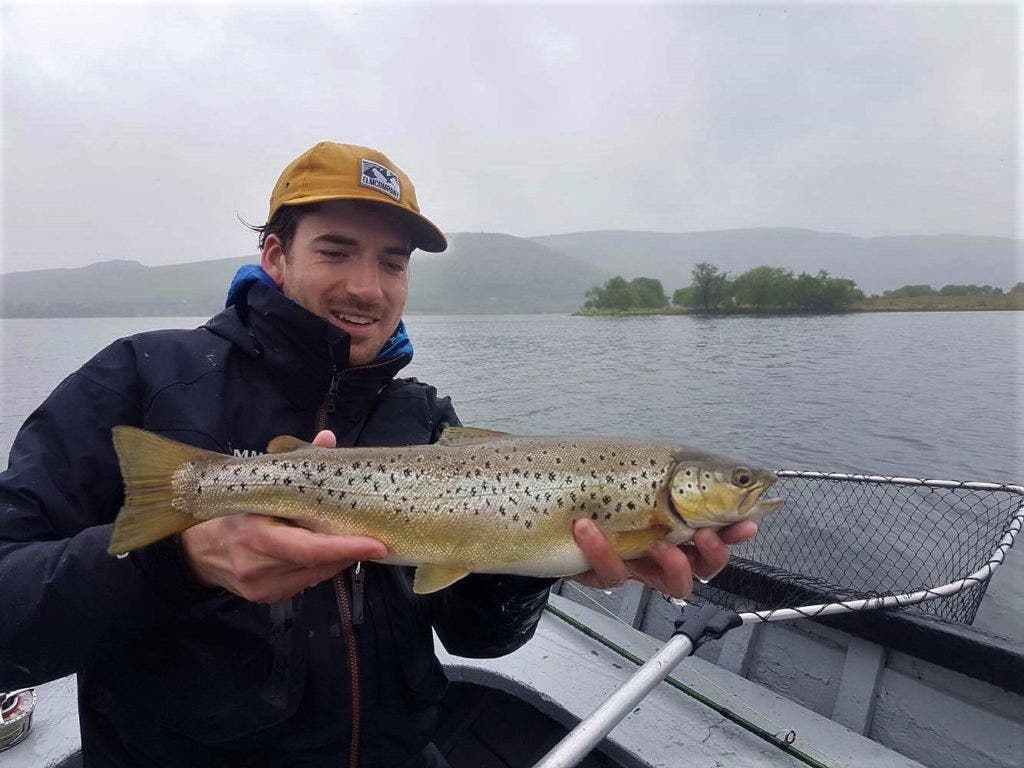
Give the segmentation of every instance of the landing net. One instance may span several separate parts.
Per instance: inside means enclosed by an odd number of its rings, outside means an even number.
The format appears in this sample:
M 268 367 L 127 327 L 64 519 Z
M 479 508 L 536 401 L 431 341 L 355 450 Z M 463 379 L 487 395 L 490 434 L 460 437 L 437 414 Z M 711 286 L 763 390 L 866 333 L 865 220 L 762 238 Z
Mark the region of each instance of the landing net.
M 695 602 L 709 601 L 737 612 L 757 611 L 762 619 L 781 609 L 800 608 L 801 615 L 821 615 L 812 608 L 825 604 L 887 598 L 876 607 L 896 607 L 967 626 L 974 620 L 992 572 L 999 566 L 1024 522 L 1024 488 L 1016 485 L 782 470 L 771 494 L 787 500 L 780 511 L 761 520 L 757 537 L 733 548 L 729 566 L 708 584 L 695 584 Z M 946 587 L 941 593 L 935 591 L 940 584 Z

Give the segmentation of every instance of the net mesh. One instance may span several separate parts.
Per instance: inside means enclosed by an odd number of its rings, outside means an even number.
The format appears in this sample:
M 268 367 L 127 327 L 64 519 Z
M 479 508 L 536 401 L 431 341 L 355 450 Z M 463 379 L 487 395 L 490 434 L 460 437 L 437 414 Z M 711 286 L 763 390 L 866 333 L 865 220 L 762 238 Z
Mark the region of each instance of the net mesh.
M 980 483 L 962 483 L 783 472 L 771 495 L 787 499 L 783 509 L 761 520 L 759 534 L 750 541 L 732 548 L 731 565 L 708 584 L 695 583 L 695 600 L 710 601 L 738 612 L 796 607 L 810 604 L 903 594 L 953 582 L 985 566 L 1022 504 L 1020 488 Z M 987 586 L 987 579 L 946 598 L 923 603 L 905 609 L 967 626 L 973 622 Z

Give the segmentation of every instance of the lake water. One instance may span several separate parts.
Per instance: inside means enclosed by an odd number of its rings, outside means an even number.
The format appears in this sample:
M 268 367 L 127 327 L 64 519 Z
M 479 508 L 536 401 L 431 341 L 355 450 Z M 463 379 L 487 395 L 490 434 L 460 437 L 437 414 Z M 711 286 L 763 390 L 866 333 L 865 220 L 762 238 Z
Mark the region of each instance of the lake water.
M 510 316 L 406 317 L 417 355 L 407 371 L 452 396 L 463 423 L 521 433 L 601 434 L 666 439 L 751 458 L 768 467 L 1000 482 L 1024 483 L 1024 436 L 1021 423 L 1024 382 L 1021 360 L 1024 312 L 886 313 L 807 317 L 702 319 L 685 316 L 630 318 L 586 318 L 555 315 Z M 204 318 L 3 319 L 3 404 L 0 445 L 5 455 L 22 420 L 63 377 L 116 337 L 151 328 L 198 326 Z M 991 585 L 974 626 L 1024 641 L 1024 546 L 1022 541 Z

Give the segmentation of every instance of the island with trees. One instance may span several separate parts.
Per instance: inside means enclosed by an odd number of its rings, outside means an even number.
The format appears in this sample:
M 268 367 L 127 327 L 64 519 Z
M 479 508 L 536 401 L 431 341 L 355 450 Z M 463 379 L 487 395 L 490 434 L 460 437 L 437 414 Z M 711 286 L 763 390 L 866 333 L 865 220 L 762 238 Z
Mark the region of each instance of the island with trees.
M 704 315 L 747 314 L 815 314 L 874 311 L 978 310 L 1024 310 L 1024 283 L 1019 282 L 1007 291 L 990 285 L 947 285 L 937 290 L 928 285 L 910 285 L 867 297 L 850 278 L 832 276 L 824 269 L 813 275 L 803 272 L 795 276 L 791 270 L 770 266 L 756 267 L 733 277 L 707 261 L 693 266 L 690 285 L 677 289 L 669 299 L 660 280 L 640 276 L 629 281 L 618 275 L 586 291 L 585 302 L 577 314 L 590 315 L 697 314 Z

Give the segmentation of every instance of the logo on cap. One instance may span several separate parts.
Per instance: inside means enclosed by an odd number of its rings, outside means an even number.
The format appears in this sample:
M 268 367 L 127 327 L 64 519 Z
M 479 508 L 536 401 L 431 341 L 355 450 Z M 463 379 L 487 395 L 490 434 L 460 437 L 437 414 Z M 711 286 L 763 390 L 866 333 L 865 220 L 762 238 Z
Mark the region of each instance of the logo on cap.
M 398 201 L 401 200 L 400 180 L 394 172 L 379 163 L 362 158 L 360 184 L 367 187 L 381 191 Z

